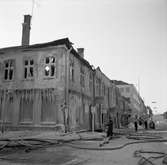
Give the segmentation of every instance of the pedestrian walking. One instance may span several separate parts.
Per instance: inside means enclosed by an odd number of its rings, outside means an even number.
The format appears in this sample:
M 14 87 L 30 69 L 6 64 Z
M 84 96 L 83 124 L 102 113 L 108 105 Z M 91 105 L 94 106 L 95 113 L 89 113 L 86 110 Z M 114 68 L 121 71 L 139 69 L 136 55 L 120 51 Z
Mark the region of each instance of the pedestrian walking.
M 109 119 L 109 121 L 107 125 L 107 136 L 110 140 L 112 138 L 113 134 L 113 123 L 112 119 Z
M 112 139 L 113 133 L 113 122 L 111 118 L 110 117 L 109 121 L 105 126 L 107 127 L 106 136 L 104 139 L 105 140 L 101 143 L 100 144 L 99 146 L 101 147 L 105 144 L 108 144 L 111 139 Z
M 155 129 L 155 124 L 153 120 L 152 119 L 149 123 L 149 128 L 151 129 Z

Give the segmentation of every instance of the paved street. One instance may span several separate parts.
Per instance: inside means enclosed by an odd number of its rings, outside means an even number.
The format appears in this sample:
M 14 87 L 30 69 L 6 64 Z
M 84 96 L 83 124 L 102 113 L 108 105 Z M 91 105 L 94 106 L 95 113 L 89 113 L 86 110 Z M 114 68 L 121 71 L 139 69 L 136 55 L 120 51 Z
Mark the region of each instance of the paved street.
M 9 164 L 14 165 L 29 165 L 27 164 L 38 165 L 52 164 L 61 165 L 82 165 L 80 164 L 89 165 L 103 165 L 101 164 L 108 165 L 137 165 L 139 158 L 134 157 L 134 152 L 137 150 L 167 152 L 167 142 L 145 143 L 133 144 L 125 146 L 124 148 L 115 150 L 110 149 L 121 146 L 127 143 L 136 141 L 137 140 L 128 139 L 124 136 L 120 136 L 119 138 L 115 138 L 108 143 L 101 147 L 98 146 L 102 143 L 102 139 L 104 135 L 103 133 L 95 133 L 87 132 L 76 134 L 71 134 L 63 136 L 55 136 L 55 133 L 51 132 L 45 133 L 44 131 L 43 135 L 49 134 L 47 138 L 53 139 L 56 138 L 56 139 L 60 138 L 68 141 L 69 142 L 49 146 L 27 152 L 21 149 L 15 149 L 11 151 L 9 150 L 4 150 L 0 156 L 1 160 L 0 165 L 7 165 Z M 154 131 L 154 134 L 167 138 L 167 134 L 164 130 L 159 133 Z M 162 159 L 154 161 L 155 164 L 160 165 L 162 164 Z M 34 133 L 34 137 L 40 138 L 40 134 Z M 149 131 L 150 135 L 153 132 Z M 27 131 L 27 138 L 29 134 Z M 75 141 L 69 141 L 73 139 Z M 44 135 L 43 138 L 46 138 Z

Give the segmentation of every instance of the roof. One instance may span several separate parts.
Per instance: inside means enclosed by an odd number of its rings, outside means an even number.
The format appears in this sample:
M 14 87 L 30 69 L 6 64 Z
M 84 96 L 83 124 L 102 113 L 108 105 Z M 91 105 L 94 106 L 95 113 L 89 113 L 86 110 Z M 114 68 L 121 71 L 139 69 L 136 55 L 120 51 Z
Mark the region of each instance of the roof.
M 34 44 L 33 45 L 17 46 L 9 47 L 1 48 L 0 51 L 13 50 L 22 49 L 26 49 L 24 48 L 28 49 L 39 48 L 43 48 L 51 46 L 64 45 L 66 45 L 68 49 L 69 48 L 70 48 L 72 44 L 69 40 L 68 38 L 62 38 L 64 39 L 60 39 L 53 41 L 44 43 Z
M 112 80 L 110 81 L 116 85 L 131 85 L 123 81 L 119 80 Z
M 27 52 L 30 48 L 31 50 L 33 49 L 40 48 L 44 48 L 52 46 L 65 45 L 68 49 L 72 48 L 71 53 L 73 54 L 86 65 L 90 68 L 92 69 L 92 67 L 87 60 L 86 60 L 80 56 L 76 50 L 72 47 L 73 43 L 71 42 L 70 41 L 68 38 L 62 38 L 64 39 L 60 39 L 49 42 L 36 44 L 23 46 L 22 45 L 20 46 L 7 47 L 3 48 L 0 49 L 0 54 L 4 54 L 4 51 L 11 50 L 25 50 L 26 48 Z

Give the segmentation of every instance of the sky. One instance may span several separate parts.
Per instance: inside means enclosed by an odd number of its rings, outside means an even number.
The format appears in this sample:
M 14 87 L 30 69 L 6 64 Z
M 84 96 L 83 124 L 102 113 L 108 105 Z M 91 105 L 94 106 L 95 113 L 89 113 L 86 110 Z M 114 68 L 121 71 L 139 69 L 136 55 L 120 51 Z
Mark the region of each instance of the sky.
M 0 0 L 0 48 L 19 45 L 21 44 L 22 27 L 23 19 L 23 15 L 28 14 L 32 14 L 32 19 L 30 43 L 33 44 L 47 42 L 68 37 L 74 44 L 74 48 L 81 47 L 85 48 L 85 59 L 89 61 L 91 65 L 101 68 L 102 72 L 106 74 L 111 79 L 121 80 L 135 85 L 144 101 L 146 105 L 151 106 L 154 113 L 162 113 L 167 111 L 167 0 Z M 33 7 L 33 1 L 35 2 Z

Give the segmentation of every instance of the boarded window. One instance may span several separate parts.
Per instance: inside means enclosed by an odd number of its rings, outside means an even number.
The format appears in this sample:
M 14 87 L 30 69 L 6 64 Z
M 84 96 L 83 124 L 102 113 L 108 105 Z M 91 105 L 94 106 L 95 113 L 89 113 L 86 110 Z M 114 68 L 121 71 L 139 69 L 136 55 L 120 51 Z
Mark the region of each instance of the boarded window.
M 14 60 L 10 60 L 12 59 L 8 60 L 5 60 L 4 63 L 4 80 L 13 80 L 14 76 Z
M 55 57 L 51 56 L 50 57 L 46 57 L 45 59 L 44 70 L 44 76 L 47 77 L 55 77 L 56 75 L 56 61 Z
M 23 97 L 20 101 L 20 121 L 23 122 L 31 122 L 33 119 L 33 100 L 28 99 L 24 98 Z
M 14 99 L 12 95 L 8 95 L 7 97 L 6 95 L 6 101 L 4 115 L 5 120 L 3 121 L 8 122 L 12 122 L 12 118 L 13 108 L 13 99 Z
M 53 103 L 48 99 L 46 98 L 48 97 L 42 97 L 41 113 L 41 121 L 44 122 L 55 122 L 56 118 L 55 120 L 56 114 L 56 107 L 54 103 Z

